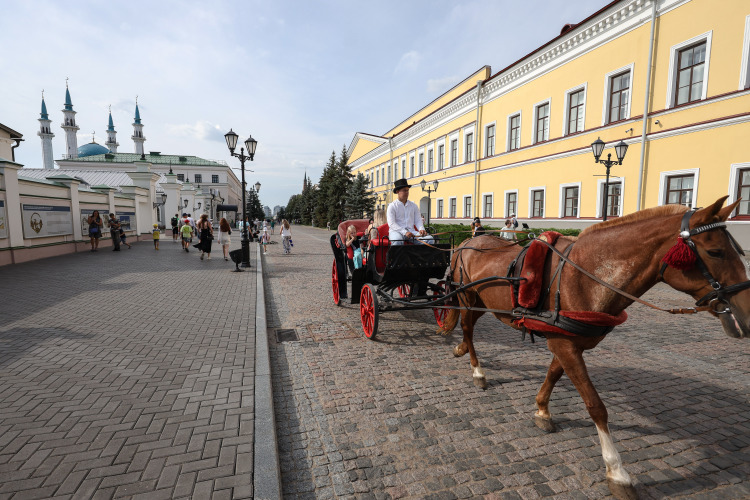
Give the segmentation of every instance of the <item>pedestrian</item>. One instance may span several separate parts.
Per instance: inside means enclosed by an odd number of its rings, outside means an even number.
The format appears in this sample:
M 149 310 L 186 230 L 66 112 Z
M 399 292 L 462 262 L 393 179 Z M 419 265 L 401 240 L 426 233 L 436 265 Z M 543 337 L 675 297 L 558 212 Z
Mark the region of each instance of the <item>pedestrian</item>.
M 153 226 L 154 229 L 152 230 L 153 240 L 154 246 L 157 251 L 159 250 L 160 232 L 157 222 Z
M 207 255 L 207 260 L 210 260 L 211 256 L 211 249 L 213 237 L 213 228 L 208 218 L 207 214 L 201 214 L 200 219 L 197 225 L 197 229 L 200 231 L 199 242 L 195 247 L 201 250 L 200 260 L 204 260 L 204 254 Z
M 189 253 L 189 247 L 192 240 L 192 235 L 193 231 L 191 226 L 190 226 L 189 222 L 186 218 L 184 223 L 181 228 L 182 246 L 185 251 Z
M 485 234 L 485 230 L 481 224 L 481 222 L 479 218 L 478 217 L 474 219 L 474 220 L 472 232 L 472 237 L 480 236 Z
M 89 234 L 91 246 L 91 252 L 95 252 L 98 250 L 99 240 L 102 235 L 101 230 L 103 223 L 98 210 L 94 210 L 92 214 L 88 217 L 87 221 L 89 226 Z
M 516 235 L 515 230 L 512 226 L 512 222 L 511 219 L 506 219 L 505 224 L 500 233 L 501 238 L 508 240 L 516 240 Z
M 264 225 L 262 234 L 261 239 L 261 243 L 263 247 L 263 253 L 266 254 L 267 252 L 267 245 L 268 245 L 270 241 L 270 237 L 268 229 L 268 227 Z
M 124 231 L 122 227 L 120 227 L 119 231 L 119 235 L 121 243 L 125 245 L 130 249 L 131 249 L 131 245 L 127 242 L 127 236 Z
M 517 229 L 519 225 L 519 223 L 517 219 L 516 220 L 516 215 L 515 213 L 511 213 L 510 218 L 513 229 Z
M 231 228 L 229 223 L 225 218 L 221 218 L 219 225 L 219 233 L 218 242 L 222 247 L 224 260 L 228 262 L 228 251 L 230 243 Z
M 197 230 L 196 223 L 191 213 L 187 214 L 188 221 L 192 228 L 192 234 L 198 238 L 200 240 L 200 236 Z M 192 236 L 191 238 L 191 244 L 192 242 Z
M 177 241 L 178 239 L 179 227 L 178 229 L 179 220 L 179 216 L 180 215 L 176 214 L 175 215 L 171 220 L 172 233 L 173 237 L 173 241 Z
M 109 222 L 108 220 L 110 230 L 111 238 L 114 246 L 113 251 L 120 251 L 120 242 L 119 235 L 120 223 L 118 219 L 116 218 L 114 213 L 110 213 L 109 216 Z
M 273 236 L 274 232 L 275 224 L 275 219 L 272 219 L 270 224 L 271 226 L 271 233 Z
M 292 235 L 291 228 L 289 222 L 284 218 L 281 223 L 281 231 L 280 233 L 282 237 L 282 243 L 284 251 L 284 254 L 291 254 L 291 239 Z

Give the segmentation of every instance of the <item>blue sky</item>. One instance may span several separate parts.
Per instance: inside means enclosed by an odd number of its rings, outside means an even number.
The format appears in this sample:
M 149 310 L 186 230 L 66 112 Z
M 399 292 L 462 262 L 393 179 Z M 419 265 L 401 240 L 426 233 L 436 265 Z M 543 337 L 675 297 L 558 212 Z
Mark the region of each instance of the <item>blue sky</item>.
M 332 151 L 340 152 L 358 131 L 380 135 L 484 65 L 496 72 L 558 35 L 564 23 L 578 23 L 608 3 L 602 0 L 453 1 L 429 0 L 367 2 L 330 0 L 326 1 L 71 1 L 2 2 L 0 35 L 3 100 L 0 104 L 0 122 L 24 134 L 26 140 L 16 151 L 16 160 L 28 167 L 41 167 L 41 144 L 37 135 L 42 88 L 53 124 L 55 159 L 64 154 L 64 133 L 60 128 L 67 76 L 79 128 L 79 145 L 90 142 L 94 130 L 98 144 L 106 141 L 107 112 L 111 104 L 121 152 L 133 152 L 132 125 L 136 94 L 146 137 L 146 150 L 224 160 L 239 173 L 239 161 L 230 157 L 222 135 L 231 128 L 244 140 L 250 133 L 259 143 L 248 184 L 261 183 L 261 201 L 268 206 L 285 205 L 290 196 L 300 191 L 305 170 L 316 182 Z

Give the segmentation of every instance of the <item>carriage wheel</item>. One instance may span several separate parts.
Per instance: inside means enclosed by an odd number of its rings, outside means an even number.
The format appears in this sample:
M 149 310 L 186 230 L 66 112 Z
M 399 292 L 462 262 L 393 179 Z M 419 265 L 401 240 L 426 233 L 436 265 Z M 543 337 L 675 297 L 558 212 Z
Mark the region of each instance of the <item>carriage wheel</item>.
M 365 336 L 369 339 L 373 340 L 377 332 L 379 315 L 378 300 L 374 287 L 370 284 L 366 284 L 361 290 L 360 303 L 360 313 L 362 325 Z
M 333 300 L 335 305 L 340 305 L 339 281 L 335 257 L 333 261 L 332 272 L 332 286 Z
M 403 298 L 409 297 L 411 294 L 411 285 L 407 284 L 402 284 L 404 285 L 400 285 L 397 289 L 400 297 Z
M 445 320 L 450 310 L 448 309 L 436 308 L 432 308 L 437 325 L 441 328 L 443 328 Z M 445 295 L 447 291 L 445 285 L 445 281 L 441 281 L 436 284 L 441 289 L 437 290 L 431 290 L 432 295 L 441 297 Z

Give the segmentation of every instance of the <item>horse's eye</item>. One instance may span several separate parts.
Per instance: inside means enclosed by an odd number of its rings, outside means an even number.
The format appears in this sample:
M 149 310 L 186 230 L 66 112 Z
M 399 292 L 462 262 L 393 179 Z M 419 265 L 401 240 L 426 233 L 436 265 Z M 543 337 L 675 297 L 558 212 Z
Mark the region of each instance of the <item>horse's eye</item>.
M 724 252 L 721 250 L 709 250 L 706 252 L 710 255 L 709 256 L 716 258 L 721 258 L 724 256 Z

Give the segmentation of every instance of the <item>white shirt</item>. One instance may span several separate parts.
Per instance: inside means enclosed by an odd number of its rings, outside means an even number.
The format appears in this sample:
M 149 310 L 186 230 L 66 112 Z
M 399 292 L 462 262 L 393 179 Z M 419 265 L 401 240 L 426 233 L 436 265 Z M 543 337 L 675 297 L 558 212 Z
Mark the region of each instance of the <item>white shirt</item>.
M 424 229 L 419 209 L 415 203 L 407 200 L 405 204 L 396 199 L 387 207 L 387 220 L 389 227 L 389 231 L 396 232 L 404 236 L 408 232 L 415 233 L 414 227 L 417 227 L 417 232 Z

